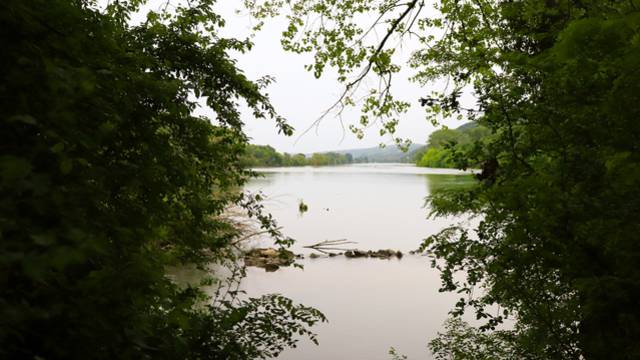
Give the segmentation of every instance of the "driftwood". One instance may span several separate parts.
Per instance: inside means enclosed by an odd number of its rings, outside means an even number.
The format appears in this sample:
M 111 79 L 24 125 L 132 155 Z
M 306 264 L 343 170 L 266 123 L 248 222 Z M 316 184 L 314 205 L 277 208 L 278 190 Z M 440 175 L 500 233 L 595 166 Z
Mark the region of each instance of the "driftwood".
M 338 239 L 336 240 L 327 240 L 314 244 L 308 246 L 304 246 L 304 248 L 309 248 L 328 255 L 335 254 L 330 251 L 347 251 L 353 249 L 343 248 L 339 246 L 352 244 L 356 244 L 356 242 L 350 241 L 346 239 Z
M 357 243 L 352 241 L 348 241 L 345 239 L 340 239 L 336 240 L 327 240 L 304 247 L 315 250 L 323 254 L 333 257 L 339 255 L 343 255 L 348 258 L 373 258 L 388 259 L 392 257 L 395 257 L 399 259 L 403 257 L 403 253 L 401 251 L 388 249 L 372 250 L 365 251 L 353 248 L 345 248 L 341 246 Z M 317 254 L 313 253 L 309 257 L 314 258 L 320 257 Z M 340 251 L 339 253 L 331 252 L 333 251 Z

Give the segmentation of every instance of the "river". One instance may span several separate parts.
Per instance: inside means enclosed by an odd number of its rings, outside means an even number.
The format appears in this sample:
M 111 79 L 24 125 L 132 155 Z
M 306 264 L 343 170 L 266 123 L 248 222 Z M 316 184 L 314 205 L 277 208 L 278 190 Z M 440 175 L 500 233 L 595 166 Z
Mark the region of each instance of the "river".
M 307 256 L 299 262 L 305 269 L 289 267 L 271 273 L 251 266 L 241 286 L 250 297 L 270 293 L 280 293 L 296 301 L 321 310 L 330 321 L 313 328 L 320 342 L 319 347 L 308 341 L 301 341 L 297 348 L 286 350 L 278 359 L 335 360 L 360 359 L 367 360 L 390 359 L 388 352 L 391 347 L 412 359 L 431 359 L 426 343 L 438 332 L 457 298 L 457 294 L 439 293 L 439 273 L 430 267 L 428 258 L 417 255 L 406 255 L 401 259 L 351 259 L 340 257 L 311 259 Z M 278 221 L 286 234 L 297 240 L 294 252 L 308 255 L 311 251 L 302 247 L 325 240 L 344 239 L 357 242 L 354 246 L 360 249 L 398 249 L 405 253 L 418 247 L 422 239 L 453 223 L 465 220 L 458 218 L 428 218 L 429 209 L 425 205 L 425 197 L 436 188 L 461 186 L 472 181 L 469 175 L 453 170 L 418 168 L 404 164 L 359 164 L 333 167 L 271 168 L 257 170 L 263 175 L 247 184 L 247 191 L 262 191 L 267 197 L 265 205 Z M 300 215 L 298 207 L 300 200 L 308 205 L 308 211 Z

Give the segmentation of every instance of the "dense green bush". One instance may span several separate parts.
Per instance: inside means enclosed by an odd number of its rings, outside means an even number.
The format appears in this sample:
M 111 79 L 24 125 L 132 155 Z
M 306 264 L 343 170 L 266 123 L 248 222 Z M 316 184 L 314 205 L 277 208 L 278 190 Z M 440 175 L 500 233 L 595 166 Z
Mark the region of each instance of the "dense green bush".
M 93 1 L 37 0 L 6 0 L 0 6 L 2 55 L 0 66 L 0 357 L 8 359 L 103 359 L 175 358 L 242 359 L 269 356 L 294 343 L 294 335 L 323 317 L 315 310 L 297 306 L 279 296 L 244 301 L 235 296 L 219 298 L 214 306 L 197 287 L 180 288 L 165 276 L 166 266 L 190 262 L 204 269 L 207 263 L 233 260 L 229 246 L 240 232 L 219 215 L 233 203 L 243 205 L 278 237 L 271 217 L 260 215 L 255 199 L 237 193 L 247 177 L 238 159 L 246 144 L 236 102 L 243 98 L 257 117 L 274 117 L 281 131 L 288 134 L 292 131 L 275 113 L 267 98 L 259 91 L 262 83 L 249 81 L 226 54 L 230 51 L 247 51 L 249 42 L 220 38 L 216 32 L 225 22 L 212 11 L 213 1 L 195 1 L 167 12 L 151 12 L 141 24 L 128 25 L 130 16 L 143 6 L 144 1 L 114 1 L 101 11 Z M 197 105 L 190 95 L 203 98 L 216 115 L 216 124 L 191 114 Z M 279 236 L 281 245 L 289 241 Z
M 477 125 L 477 123 L 468 123 L 456 129 L 451 129 L 445 128 L 437 130 L 430 134 L 427 148 L 423 155 L 417 161 L 416 166 L 436 168 L 463 168 L 478 166 L 478 163 L 464 163 L 465 155 L 487 140 L 490 132 L 486 127 Z

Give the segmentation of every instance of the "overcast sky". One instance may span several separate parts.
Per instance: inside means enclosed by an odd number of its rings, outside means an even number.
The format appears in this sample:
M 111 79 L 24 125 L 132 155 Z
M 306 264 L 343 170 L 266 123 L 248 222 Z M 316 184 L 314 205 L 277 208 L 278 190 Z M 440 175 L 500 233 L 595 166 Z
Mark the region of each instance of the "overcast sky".
M 370 129 L 362 140 L 358 140 L 351 132 L 343 130 L 338 119 L 332 116 L 326 117 L 318 128 L 313 129 L 302 135 L 321 114 L 337 100 L 343 88 L 335 79 L 335 74 L 329 70 L 319 79 L 314 78 L 313 74 L 304 69 L 304 65 L 313 62 L 310 54 L 299 55 L 283 51 L 280 44 L 281 33 L 287 26 L 286 18 L 269 19 L 264 28 L 254 39 L 254 48 L 246 54 L 234 54 L 239 66 L 250 79 L 254 80 L 266 75 L 274 76 L 276 80 L 267 90 L 276 109 L 296 130 L 293 136 L 288 137 L 278 133 L 273 121 L 262 119 L 254 119 L 249 111 L 243 111 L 243 119 L 246 125 L 245 129 L 254 144 L 269 144 L 281 152 L 298 153 L 305 153 L 376 146 L 381 143 L 391 143 L 390 137 L 380 137 L 375 126 Z M 434 89 L 442 90 L 443 84 L 435 85 L 431 88 L 422 88 L 406 79 L 414 72 L 406 67 L 400 74 L 395 76 L 393 92 L 396 96 L 411 103 L 412 107 L 401 119 L 397 132 L 398 137 L 411 139 L 415 143 L 426 143 L 428 136 L 435 128 L 425 120 L 424 110 L 419 106 L 418 99 Z M 246 15 L 235 13 L 240 7 L 240 1 L 220 1 L 220 12 L 228 23 L 223 32 L 223 36 L 242 39 L 248 36 L 255 21 Z M 406 59 L 416 47 L 406 42 L 396 49 L 396 55 L 401 59 Z M 359 113 L 355 107 L 352 111 L 343 113 L 343 119 L 346 124 L 358 122 Z M 452 120 L 444 123 L 448 126 L 456 127 L 465 122 Z M 210 115 L 207 111 L 201 110 L 200 114 Z

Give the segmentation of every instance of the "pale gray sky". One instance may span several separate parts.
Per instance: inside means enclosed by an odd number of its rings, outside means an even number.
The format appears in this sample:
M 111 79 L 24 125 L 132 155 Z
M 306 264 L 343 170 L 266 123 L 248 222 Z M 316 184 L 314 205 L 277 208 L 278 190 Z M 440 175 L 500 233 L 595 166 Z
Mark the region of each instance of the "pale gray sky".
M 301 135 L 321 114 L 337 100 L 343 88 L 335 79 L 335 74 L 330 70 L 325 72 L 321 79 L 314 78 L 313 74 L 304 69 L 304 65 L 311 63 L 312 55 L 287 53 L 281 48 L 280 41 L 281 34 L 288 24 L 283 16 L 275 19 L 269 19 L 263 29 L 254 39 L 254 48 L 246 54 L 234 54 L 239 66 L 249 78 L 254 80 L 266 75 L 274 76 L 276 80 L 267 90 L 276 109 L 296 130 L 294 136 L 288 137 L 278 133 L 273 121 L 253 118 L 250 111 L 243 111 L 243 120 L 252 143 L 270 145 L 282 152 L 303 153 L 377 146 L 381 142 L 390 143 L 392 138 L 379 136 L 377 127 L 371 127 L 362 140 L 358 140 L 351 132 L 342 128 L 338 119 L 332 116 L 326 117 L 318 128 Z M 418 84 L 407 81 L 414 71 L 406 67 L 394 79 L 393 92 L 397 97 L 412 103 L 412 108 L 402 118 L 397 130 L 397 136 L 410 139 L 416 143 L 425 143 L 430 133 L 436 129 L 425 118 L 424 111 L 419 105 L 418 99 L 422 96 L 428 95 L 431 90 L 441 90 L 444 84 L 437 84 L 432 87 L 422 88 Z M 228 24 L 223 31 L 223 36 L 242 39 L 249 35 L 255 20 L 245 14 L 239 14 L 234 10 L 242 8 L 241 1 L 235 0 L 219 1 L 220 11 Z M 396 49 L 397 59 L 407 59 L 417 46 L 410 41 L 404 43 Z M 343 113 L 345 128 L 350 123 L 357 123 L 360 115 L 356 108 Z M 460 126 L 464 121 L 448 120 L 443 123 L 451 127 Z M 148 8 L 153 8 L 167 0 L 151 0 Z M 133 18 L 134 22 L 144 20 L 144 14 Z M 212 116 L 204 108 L 197 113 Z M 363 19 L 368 25 L 369 19 Z
M 297 129 L 293 137 L 286 137 L 278 134 L 272 122 L 253 119 L 249 113 L 245 114 L 246 131 L 255 144 L 268 144 L 280 151 L 309 153 L 313 152 L 376 146 L 381 142 L 388 143 L 392 140 L 388 137 L 380 137 L 374 125 L 361 141 L 347 129 L 343 138 L 343 129 L 338 119 L 331 116 L 325 118 L 317 129 L 313 129 L 300 137 L 301 133 L 305 130 L 329 107 L 337 100 L 343 88 L 335 79 L 335 73 L 328 71 L 318 80 L 303 65 L 311 63 L 312 57 L 308 54 L 303 55 L 284 52 L 280 45 L 280 35 L 287 25 L 286 18 L 270 19 L 254 40 L 255 46 L 251 52 L 237 56 L 239 66 L 251 78 L 257 78 L 264 75 L 273 75 L 276 79 L 276 83 L 271 85 L 268 91 L 275 108 Z M 394 93 L 414 105 L 410 111 L 402 117 L 397 133 L 400 137 L 408 138 L 417 143 L 425 143 L 429 133 L 435 129 L 425 120 L 424 111 L 418 104 L 419 97 L 428 93 L 417 84 L 409 82 L 407 78 L 412 74 L 411 70 L 407 70 L 395 78 Z M 227 2 L 223 8 L 227 22 L 228 35 L 243 36 L 248 33 L 253 21 L 249 17 L 235 14 L 233 10 L 232 2 Z M 360 113 L 355 108 L 343 114 L 344 123 L 357 123 Z M 411 49 L 408 45 L 395 51 L 400 57 L 407 58 L 415 48 Z M 452 121 L 451 126 L 457 126 Z

